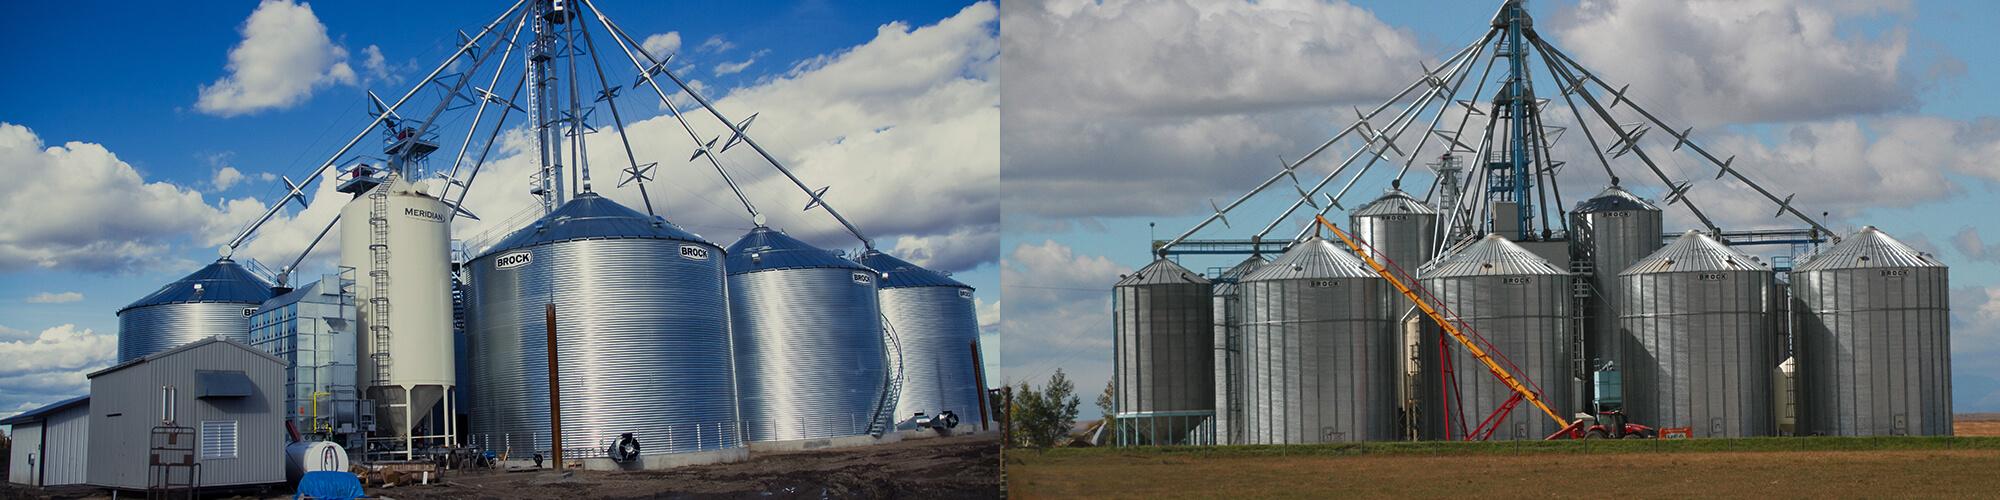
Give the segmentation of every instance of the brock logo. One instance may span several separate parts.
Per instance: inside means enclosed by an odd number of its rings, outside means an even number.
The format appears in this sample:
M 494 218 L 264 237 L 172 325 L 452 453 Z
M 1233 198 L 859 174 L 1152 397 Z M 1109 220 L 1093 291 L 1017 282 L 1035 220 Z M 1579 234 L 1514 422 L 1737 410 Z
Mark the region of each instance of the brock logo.
M 873 277 L 870 273 L 857 272 L 851 273 L 851 278 L 855 284 L 864 285 L 873 283 Z
M 495 269 L 502 270 L 518 268 L 525 266 L 532 262 L 532 255 L 526 251 L 519 251 L 500 256 L 495 259 Z
M 709 257 L 709 250 L 700 246 L 690 245 L 681 245 L 679 252 L 681 257 L 690 260 L 707 260 Z

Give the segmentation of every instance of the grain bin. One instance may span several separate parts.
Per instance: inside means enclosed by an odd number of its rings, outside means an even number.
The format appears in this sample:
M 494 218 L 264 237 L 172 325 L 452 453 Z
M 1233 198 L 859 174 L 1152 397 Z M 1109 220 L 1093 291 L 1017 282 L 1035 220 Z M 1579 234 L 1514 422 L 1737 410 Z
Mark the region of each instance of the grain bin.
M 930 270 L 876 250 L 869 250 L 858 262 L 881 273 L 878 295 L 884 319 L 895 332 L 901 354 L 903 380 L 893 417 L 900 426 L 910 425 L 915 413 L 936 416 L 948 411 L 975 427 L 979 427 L 984 388 L 979 378 L 978 364 L 982 361 L 973 353 L 979 339 L 979 326 L 973 288 L 942 273 Z
M 1570 306 L 1570 275 L 1533 253 L 1498 234 L 1492 234 L 1438 258 L 1420 272 L 1423 286 L 1449 311 L 1453 312 L 1490 344 L 1496 360 L 1506 366 L 1511 360 L 1511 373 L 1540 387 L 1542 399 L 1560 414 L 1574 410 L 1562 406 L 1571 399 L 1570 364 L 1572 352 Z M 1436 328 L 1428 324 L 1419 351 L 1424 376 L 1418 390 L 1425 435 L 1432 439 L 1465 437 L 1456 423 L 1447 428 L 1444 412 L 1447 403 L 1452 412 L 1462 414 L 1468 430 L 1514 395 L 1513 391 L 1490 375 L 1484 365 Z M 1498 425 L 1492 439 L 1540 439 L 1559 430 L 1550 418 L 1525 403 Z M 1446 360 L 1455 369 L 1455 383 L 1447 384 L 1441 377 L 1439 367 Z M 1441 358 L 1440 349 L 1449 354 Z
M 1207 441 L 1194 430 L 1205 424 L 1215 408 L 1213 367 L 1213 282 L 1163 257 L 1117 281 L 1113 296 L 1116 406 L 1120 444 L 1178 444 Z
M 629 432 L 641 443 L 642 456 L 739 448 L 737 407 L 721 251 L 715 245 L 663 219 L 642 214 L 593 193 L 584 193 L 484 250 L 466 265 L 471 287 L 467 297 L 468 337 L 474 342 L 471 373 L 480 392 L 472 415 L 473 441 L 493 450 L 511 449 L 517 458 L 548 447 L 550 426 L 546 320 L 549 304 L 554 304 L 559 365 L 564 449 L 570 457 L 603 457 L 606 442 Z
M 1698 231 L 1688 231 L 1665 247 L 1620 272 L 1620 331 L 1632 339 L 1619 363 L 1623 378 L 1624 408 L 1633 421 L 1662 428 L 1690 427 L 1701 437 L 1745 437 L 1774 435 L 1776 420 L 1772 410 L 1772 371 L 1775 367 L 1776 317 L 1771 310 L 1772 271 L 1752 258 Z
M 119 310 L 118 362 L 122 363 L 195 341 L 216 336 L 249 343 L 249 320 L 261 303 L 273 297 L 272 285 L 226 257 L 167 285 Z
M 767 227 L 758 226 L 729 248 L 728 273 L 731 321 L 734 333 L 741 413 L 747 439 L 754 442 L 813 439 L 866 434 L 887 412 L 883 407 L 890 374 L 885 349 L 882 313 L 877 293 L 878 272 Z
M 1241 332 L 1243 313 L 1240 297 L 1240 279 L 1269 262 L 1260 255 L 1252 255 L 1220 274 L 1214 281 L 1213 296 L 1214 346 L 1215 402 L 1216 406 L 1215 417 L 1216 443 L 1221 444 L 1242 444 L 1242 372 L 1243 366 Z
M 1370 255 L 1387 268 L 1392 264 L 1411 276 L 1434 256 L 1436 245 L 1437 212 L 1399 189 L 1391 189 L 1382 196 L 1351 212 L 1352 233 L 1372 248 Z
M 1795 340 L 1799 374 L 1799 432 L 1810 435 L 1952 435 L 1950 331 L 1948 268 L 1942 263 L 1870 226 L 1811 257 L 1792 272 L 1791 286 L 1802 307 Z
M 1589 283 L 1593 293 L 1580 313 L 1586 318 L 1584 337 L 1585 360 L 1594 368 L 1602 362 L 1620 360 L 1623 347 L 1630 342 L 1629 336 L 1619 332 L 1621 293 L 1618 274 L 1635 262 L 1652 254 L 1662 246 L 1662 212 L 1657 206 L 1631 193 L 1614 183 L 1596 196 L 1578 204 L 1571 214 L 1571 253 L 1574 258 L 1590 263 Z
M 1393 440 L 1399 438 L 1397 383 L 1401 375 L 1400 338 L 1394 322 L 1396 299 L 1385 282 L 1356 257 L 1323 238 L 1311 237 L 1242 279 L 1245 444 L 1288 444 Z

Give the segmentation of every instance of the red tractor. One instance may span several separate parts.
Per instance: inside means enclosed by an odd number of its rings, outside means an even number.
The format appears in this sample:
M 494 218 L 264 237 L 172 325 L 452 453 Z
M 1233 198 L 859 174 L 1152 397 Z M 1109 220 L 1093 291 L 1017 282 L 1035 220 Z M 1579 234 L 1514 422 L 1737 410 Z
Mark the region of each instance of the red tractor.
M 1594 417 L 1584 414 L 1579 414 L 1577 419 L 1568 426 L 1545 438 L 1547 440 L 1570 439 L 1652 439 L 1658 436 L 1657 430 L 1648 426 L 1627 421 L 1627 417 L 1621 411 L 1607 410 Z

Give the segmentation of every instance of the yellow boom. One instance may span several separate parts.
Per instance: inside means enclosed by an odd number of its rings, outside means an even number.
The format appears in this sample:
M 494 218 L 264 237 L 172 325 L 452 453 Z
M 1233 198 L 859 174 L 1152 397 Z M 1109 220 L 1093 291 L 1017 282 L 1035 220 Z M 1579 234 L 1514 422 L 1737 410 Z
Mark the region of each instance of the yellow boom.
M 1454 322 L 1447 319 L 1392 273 L 1374 259 L 1343 231 L 1322 216 L 1316 216 L 1317 222 L 1331 231 L 1358 256 L 1364 260 L 1375 272 L 1386 280 L 1440 326 L 1442 330 L 1456 340 L 1474 357 L 1486 366 L 1493 375 L 1523 398 L 1541 410 L 1557 423 L 1560 428 L 1567 428 L 1570 423 L 1542 401 L 1539 395 L 1531 390 L 1498 364 L 1481 348 L 1461 331 Z

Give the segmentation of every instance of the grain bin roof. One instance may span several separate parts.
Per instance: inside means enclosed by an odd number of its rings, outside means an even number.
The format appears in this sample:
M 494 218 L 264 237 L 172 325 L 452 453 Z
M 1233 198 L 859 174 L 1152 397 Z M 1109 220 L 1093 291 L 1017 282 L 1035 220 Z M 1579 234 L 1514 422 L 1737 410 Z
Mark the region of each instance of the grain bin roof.
M 1169 260 L 1162 258 L 1122 278 L 1115 286 L 1130 286 L 1164 284 L 1207 284 L 1211 283 L 1208 279 L 1204 278 Z
M 1245 276 L 1242 281 L 1259 281 L 1293 279 L 1335 278 L 1373 278 L 1379 276 L 1367 268 L 1363 261 L 1325 239 L 1314 236 L 1298 243 L 1270 263 L 1263 266 Z
M 816 247 L 771 228 L 758 226 L 729 247 L 726 259 L 728 273 L 732 275 L 768 270 L 808 268 L 839 268 L 873 272 L 873 270 L 858 263 L 841 257 L 828 250 Z
M 183 303 L 207 303 L 222 302 L 260 304 L 273 296 L 272 285 L 228 258 L 223 258 L 176 281 L 166 284 L 156 291 L 120 309 L 119 313 L 135 308 L 162 304 Z
M 594 193 L 585 192 L 529 225 L 510 234 L 481 252 L 481 257 L 510 250 L 551 243 L 584 240 L 617 239 L 658 239 L 684 241 L 714 246 L 714 244 L 661 218 L 643 214 Z
M 1657 212 L 1661 210 L 1652 203 L 1631 193 L 1616 185 L 1611 185 L 1594 197 L 1579 203 L 1573 212 L 1580 213 L 1588 213 L 1618 211 L 1632 211 L 1639 210 Z
M 871 249 L 859 259 L 859 263 L 880 272 L 883 276 L 878 287 L 882 289 L 909 287 L 953 287 L 970 289 L 971 287 L 940 272 L 930 270 L 885 253 Z
M 1569 275 L 1546 260 L 1498 234 L 1489 234 L 1483 238 L 1435 260 L 1419 272 L 1424 279 L 1456 277 L 1510 275 Z
M 1664 247 L 1650 255 L 1635 262 L 1619 273 L 1620 275 L 1680 272 L 1750 271 L 1770 271 L 1767 267 L 1762 266 L 1749 255 L 1723 244 L 1706 234 L 1698 231 L 1689 230 Z
M 1350 214 L 1354 217 L 1363 217 L 1400 214 L 1437 214 L 1435 210 L 1419 201 L 1400 189 L 1390 189 L 1380 197 L 1358 208 Z
M 1836 269 L 1908 267 L 1947 267 L 1933 256 L 1918 251 L 1872 226 L 1866 226 L 1853 235 L 1812 256 L 1807 261 L 1796 268 L 1794 272 L 1814 271 Z

